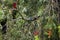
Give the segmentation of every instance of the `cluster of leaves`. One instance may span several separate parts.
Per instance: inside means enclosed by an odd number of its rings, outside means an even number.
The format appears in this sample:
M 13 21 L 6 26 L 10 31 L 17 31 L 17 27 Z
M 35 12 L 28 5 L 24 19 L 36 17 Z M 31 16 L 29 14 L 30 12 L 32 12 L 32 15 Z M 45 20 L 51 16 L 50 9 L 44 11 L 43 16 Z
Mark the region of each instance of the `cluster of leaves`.
M 11 21 L 12 17 L 11 14 L 9 12 L 9 10 L 12 11 L 10 9 L 12 9 L 12 5 L 14 1 L 12 0 L 9 1 L 9 0 L 6 0 L 4 1 L 4 6 L 8 6 L 8 8 L 6 9 L 6 15 L 8 19 L 7 24 L 9 26 L 7 27 L 7 34 L 6 35 L 8 36 L 5 38 L 9 40 L 34 40 L 34 36 L 33 33 L 36 30 L 40 31 L 42 29 L 41 27 L 43 26 L 44 27 L 44 29 L 49 29 L 49 28 L 52 28 L 53 29 L 53 28 L 56 29 L 56 25 L 55 22 L 52 21 L 56 20 L 56 15 L 52 13 L 51 14 L 53 14 L 52 16 L 52 18 L 49 17 L 49 13 L 46 13 L 44 14 L 44 11 L 43 11 L 46 8 L 46 5 L 48 5 L 48 0 L 19 0 L 17 4 L 17 9 L 19 12 L 17 12 L 16 19 L 22 16 L 20 16 L 21 13 L 23 15 L 23 17 L 33 17 L 33 16 L 38 15 L 38 16 L 42 16 L 37 20 L 36 21 L 27 21 L 22 19 L 19 19 L 14 21 L 14 20 Z M 5 15 L 5 14 L 2 14 L 2 10 L 0 10 L 0 15 L 2 18 L 0 18 L 1 19 L 3 18 L 2 15 Z M 40 37 L 40 34 L 39 34 L 39 37 Z M 45 33 L 46 31 L 44 32 Z M 38 32 L 41 33 L 41 32 Z M 40 25 L 40 24 L 42 24 Z M 49 9 L 48 9 L 49 10 Z M 8 11 L 8 12 L 7 11 Z M 4 12 L 5 13 L 5 12 Z M 9 14 L 8 13 L 9 13 Z M 41 26 L 42 25 L 42 26 Z M 41 28 L 41 29 L 40 29 Z M 45 35 L 46 35 L 46 34 Z

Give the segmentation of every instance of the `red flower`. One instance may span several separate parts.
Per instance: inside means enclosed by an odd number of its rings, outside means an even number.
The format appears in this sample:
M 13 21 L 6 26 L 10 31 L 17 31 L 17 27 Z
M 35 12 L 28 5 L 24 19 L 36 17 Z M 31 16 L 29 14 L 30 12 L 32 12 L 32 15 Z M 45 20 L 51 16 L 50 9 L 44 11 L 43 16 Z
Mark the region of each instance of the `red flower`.
M 48 36 L 51 36 L 52 34 L 52 32 L 50 31 L 48 31 Z
M 14 1 L 13 6 L 13 8 L 16 8 L 16 4 L 17 5 Z
M 39 33 L 40 32 L 36 31 L 35 30 L 34 35 L 38 35 Z

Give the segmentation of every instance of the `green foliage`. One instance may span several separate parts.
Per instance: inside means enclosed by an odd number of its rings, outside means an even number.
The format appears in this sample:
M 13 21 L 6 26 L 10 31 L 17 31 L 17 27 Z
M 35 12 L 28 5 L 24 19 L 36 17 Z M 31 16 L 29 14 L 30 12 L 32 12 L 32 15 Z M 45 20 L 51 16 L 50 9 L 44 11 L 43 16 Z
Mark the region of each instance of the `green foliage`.
M 2 33 L 0 31 L 0 40 L 2 40 Z
M 6 0 L 4 1 L 4 5 L 3 6 L 5 7 L 3 8 L 5 11 L 3 12 L 3 10 L 0 8 L 0 21 L 3 20 L 4 18 L 7 17 L 7 25 L 9 26 L 7 27 L 7 34 L 6 35 L 8 36 L 6 38 L 7 38 L 7 40 L 34 40 L 34 34 L 33 33 L 36 30 L 39 31 L 39 38 L 42 38 L 40 37 L 41 33 L 40 30 L 44 30 L 44 32 L 43 33 L 44 35 L 47 35 L 47 32 L 46 31 L 48 29 L 52 28 L 53 32 L 54 35 L 51 36 L 55 36 L 56 34 L 54 34 L 55 32 L 54 31 L 56 31 L 56 28 L 57 28 L 57 17 L 56 17 L 56 14 L 52 12 L 52 10 L 50 10 L 51 11 L 51 13 L 49 14 L 49 12 L 46 13 L 44 13 L 44 10 L 49 3 L 49 0 L 20 0 L 17 2 L 17 10 L 18 10 L 17 15 L 15 15 L 16 16 L 16 19 L 15 20 L 12 19 L 12 12 L 11 12 L 11 14 L 9 12 L 10 9 L 12 9 L 12 4 L 13 4 L 13 2 L 15 2 L 16 0 L 11 0 L 9 1 L 9 0 Z M 34 21 L 27 21 L 22 19 L 18 19 L 19 18 L 22 17 L 21 15 L 23 15 L 23 17 L 28 17 L 29 18 L 29 17 L 33 17 L 37 15 L 37 16 L 41 16 L 37 20 Z M 0 36 L 0 40 L 2 40 L 2 35 L 1 32 L 0 33 L 1 36 Z M 48 11 L 49 9 L 45 11 Z M 49 16 L 51 14 L 51 16 Z M 37 38 L 36 40 L 38 40 Z M 4 16 L 1 15 L 4 15 Z M 20 14 L 22 14 L 20 15 Z M 6 16 L 4 17 L 4 16 Z M 59 31 L 60 32 L 60 30 Z M 12 11 L 12 10 L 11 10 Z M 3 14 L 4 13 L 4 14 Z M 12 19 L 12 20 L 11 20 Z M 38 21 L 37 20 L 38 20 Z M 37 21 L 37 22 L 36 22 Z M 37 24 L 37 25 L 36 25 Z M 42 27 L 42 28 L 41 28 Z M 45 37 L 45 36 L 44 36 Z
M 3 12 L 0 8 L 0 21 L 2 21 L 3 17 Z

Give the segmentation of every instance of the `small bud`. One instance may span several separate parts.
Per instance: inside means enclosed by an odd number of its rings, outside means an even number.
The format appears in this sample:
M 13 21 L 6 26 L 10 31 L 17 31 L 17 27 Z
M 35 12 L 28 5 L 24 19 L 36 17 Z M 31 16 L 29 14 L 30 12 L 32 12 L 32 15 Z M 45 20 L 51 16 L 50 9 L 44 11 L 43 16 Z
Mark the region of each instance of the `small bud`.
M 35 30 L 34 35 L 38 35 L 39 33 L 40 32 L 36 31 Z
M 13 8 L 16 8 L 17 4 L 15 1 L 13 4 Z

